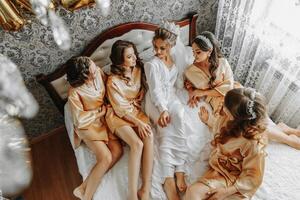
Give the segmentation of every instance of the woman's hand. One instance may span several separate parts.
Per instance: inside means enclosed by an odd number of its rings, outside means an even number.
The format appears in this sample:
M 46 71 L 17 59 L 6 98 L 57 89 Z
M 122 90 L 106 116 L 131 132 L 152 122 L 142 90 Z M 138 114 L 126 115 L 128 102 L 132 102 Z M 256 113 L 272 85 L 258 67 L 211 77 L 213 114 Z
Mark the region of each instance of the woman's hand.
M 205 96 L 206 96 L 206 94 L 204 90 L 196 89 L 197 90 L 193 90 L 191 94 L 191 98 L 194 100 L 195 100 L 199 101 L 200 99 L 201 98 Z
M 184 84 L 185 88 L 188 90 L 192 89 L 193 87 L 192 83 L 190 81 L 186 80 L 185 79 Z
M 198 106 L 198 101 L 196 98 L 196 100 L 192 98 L 193 92 L 193 90 L 188 90 L 189 99 L 187 103 L 189 107 L 193 108 Z
M 138 128 L 138 133 L 140 138 L 143 139 L 147 137 L 152 133 L 151 128 L 149 124 L 142 122 L 144 121 L 138 120 L 135 124 Z
M 141 102 L 143 99 L 145 94 L 145 90 L 143 89 L 141 89 L 138 96 L 137 101 Z
M 209 114 L 207 110 L 204 106 L 201 106 L 200 108 L 200 112 L 199 110 L 198 115 L 200 119 L 203 123 L 207 124 L 209 118 Z
M 218 187 L 220 188 L 211 189 L 208 193 L 207 191 L 207 195 L 210 197 L 206 200 L 222 200 L 229 196 L 230 196 L 236 193 L 237 191 L 235 187 L 233 186 L 232 186 L 228 188 L 222 187 Z
M 158 125 L 162 127 L 166 127 L 168 124 L 169 122 L 170 124 L 170 116 L 168 112 L 169 111 L 164 110 L 166 111 L 163 111 L 160 115 L 159 119 L 158 120 Z
M 98 110 L 97 117 L 99 117 L 99 118 L 105 115 L 107 110 L 106 107 L 106 105 L 102 105 L 101 107 L 102 108 Z

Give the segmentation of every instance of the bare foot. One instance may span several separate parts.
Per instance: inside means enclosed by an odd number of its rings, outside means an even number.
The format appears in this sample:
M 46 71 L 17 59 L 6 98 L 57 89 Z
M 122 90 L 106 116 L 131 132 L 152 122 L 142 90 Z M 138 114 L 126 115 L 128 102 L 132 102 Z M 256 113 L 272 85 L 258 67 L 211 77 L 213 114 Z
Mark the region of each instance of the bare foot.
M 83 188 L 80 186 L 79 186 L 73 190 L 73 192 L 74 196 L 80 199 L 83 199 L 84 193 Z
M 178 188 L 179 191 L 181 192 L 185 192 L 187 188 L 187 186 L 185 180 L 184 173 L 182 172 L 177 172 L 175 173 L 176 179 L 176 184 Z
M 292 134 L 297 136 L 300 137 L 300 131 L 299 129 L 295 129 L 290 127 L 284 123 L 282 122 L 281 122 L 276 125 L 284 132 L 290 135 Z
M 178 193 L 176 189 L 176 184 L 174 178 L 166 178 L 166 179 L 163 185 L 164 190 L 167 196 L 167 199 L 178 200 L 180 200 Z
M 168 199 L 173 200 L 180 200 L 178 193 L 176 189 L 176 184 L 174 178 L 166 178 L 166 179 L 163 185 L 163 188 L 166 194 Z
M 140 188 L 138 191 L 137 195 L 138 195 L 139 200 L 149 200 L 149 193 L 151 193 L 143 188 Z

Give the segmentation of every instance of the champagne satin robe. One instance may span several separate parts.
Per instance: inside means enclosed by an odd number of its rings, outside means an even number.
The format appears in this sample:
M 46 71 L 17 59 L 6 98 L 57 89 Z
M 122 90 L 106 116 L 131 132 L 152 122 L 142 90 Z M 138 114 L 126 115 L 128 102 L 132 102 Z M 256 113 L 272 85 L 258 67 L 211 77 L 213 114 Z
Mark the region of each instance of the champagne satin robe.
M 74 132 L 75 130 L 74 138 L 75 149 L 80 145 L 82 139 L 91 140 L 100 140 L 106 142 L 110 139 L 115 139 L 111 136 L 109 136 L 107 127 L 103 116 L 102 118 L 97 117 L 97 113 L 101 112 L 101 108 L 104 103 L 105 91 L 105 87 L 104 82 L 102 78 L 102 73 L 101 69 L 97 69 L 96 76 L 94 83 L 95 86 L 84 84 L 78 87 L 69 89 L 69 93 L 68 100 L 70 107 L 72 115 L 74 126 Z
M 208 171 L 198 180 L 210 188 L 234 186 L 237 190 L 239 192 L 226 198 L 226 200 L 245 199 L 251 199 L 262 182 L 264 173 L 265 158 L 266 154 L 264 150 L 268 142 L 267 132 L 257 134 L 253 139 L 247 139 L 242 136 L 235 138 L 231 138 L 224 144 L 218 144 L 214 146 L 210 155 Z M 216 117 L 210 116 L 207 124 L 211 129 L 214 135 L 220 132 L 221 128 L 225 127 L 229 119 L 226 114 Z
M 130 122 L 125 120 L 123 117 L 128 114 L 138 118 L 144 122 L 150 124 L 149 118 L 141 111 L 141 102 L 144 96 L 144 92 L 142 86 L 142 75 L 141 68 L 133 67 L 132 71 L 131 76 L 127 78 L 117 75 L 110 75 L 108 78 L 106 88 L 107 86 L 107 95 L 110 103 L 112 107 L 108 108 L 106 117 L 106 121 L 109 128 L 112 133 L 115 133 L 116 129 L 117 129 L 123 126 L 128 126 L 135 127 L 135 125 Z
M 225 96 L 228 91 L 234 88 L 239 87 L 239 83 L 235 83 L 234 81 L 233 74 L 231 68 L 229 64 L 225 58 L 220 58 L 219 61 L 219 65 L 215 72 L 216 76 L 216 78 L 213 84 L 213 88 L 210 87 L 209 83 L 211 76 L 211 75 L 205 73 L 204 71 L 193 64 L 191 65 L 185 70 L 184 75 L 186 79 L 187 80 L 192 84 L 194 89 L 208 90 L 213 89 L 220 93 L 222 95 L 219 97 L 206 97 L 205 100 L 208 104 L 209 103 L 212 108 L 213 114 L 216 115 L 220 114 L 221 111 L 223 106 Z

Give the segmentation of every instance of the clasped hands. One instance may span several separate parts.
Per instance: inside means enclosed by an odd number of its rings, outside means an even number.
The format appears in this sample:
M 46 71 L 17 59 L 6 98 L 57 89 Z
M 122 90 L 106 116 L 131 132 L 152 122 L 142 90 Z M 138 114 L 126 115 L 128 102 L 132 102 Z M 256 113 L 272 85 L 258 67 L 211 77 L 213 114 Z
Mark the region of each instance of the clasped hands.
M 97 116 L 99 118 L 103 117 L 106 113 L 107 110 L 106 105 L 103 105 L 98 109 Z

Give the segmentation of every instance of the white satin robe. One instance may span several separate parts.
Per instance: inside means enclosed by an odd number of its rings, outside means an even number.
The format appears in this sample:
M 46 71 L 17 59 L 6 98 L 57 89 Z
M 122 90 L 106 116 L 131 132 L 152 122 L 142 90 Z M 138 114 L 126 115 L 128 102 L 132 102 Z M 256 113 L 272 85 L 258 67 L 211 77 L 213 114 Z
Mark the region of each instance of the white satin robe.
M 159 58 L 154 57 L 144 65 L 147 81 L 149 88 L 146 95 L 146 101 L 145 110 L 154 124 L 157 124 L 160 115 L 165 109 L 169 112 L 171 120 L 167 127 L 163 128 L 157 125 L 158 137 L 158 148 L 161 172 L 162 183 L 166 177 L 174 177 L 174 172 L 184 172 L 187 155 L 186 136 L 184 121 L 184 108 L 176 94 L 176 89 L 174 86 L 177 79 L 178 71 L 177 67 L 174 65 L 169 69 Z

